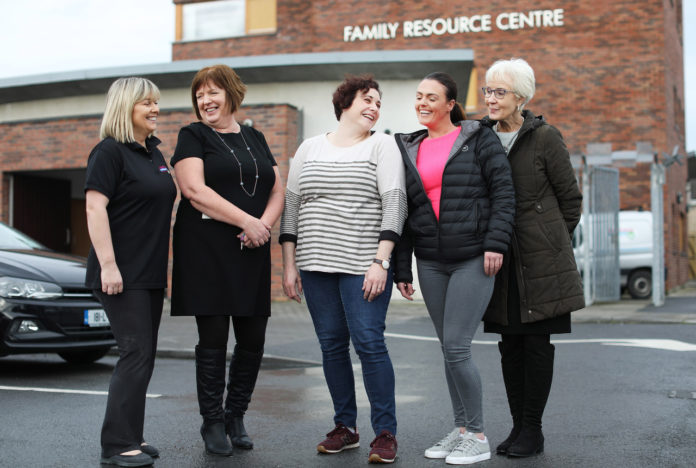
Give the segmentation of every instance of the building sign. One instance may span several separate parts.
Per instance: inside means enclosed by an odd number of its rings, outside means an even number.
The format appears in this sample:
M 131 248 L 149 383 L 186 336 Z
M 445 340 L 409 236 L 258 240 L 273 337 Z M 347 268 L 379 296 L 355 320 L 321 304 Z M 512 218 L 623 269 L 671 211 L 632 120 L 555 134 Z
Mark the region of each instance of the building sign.
M 564 26 L 564 9 L 554 9 L 552 10 L 536 10 L 525 12 L 503 12 L 494 17 L 489 14 L 478 14 L 470 16 L 460 16 L 444 18 L 422 19 L 401 22 L 385 22 L 366 25 L 352 25 L 344 26 L 343 31 L 344 42 L 394 39 L 398 36 L 406 38 L 411 38 L 470 33 L 490 32 L 494 29 L 505 31 L 523 29 L 555 27 Z

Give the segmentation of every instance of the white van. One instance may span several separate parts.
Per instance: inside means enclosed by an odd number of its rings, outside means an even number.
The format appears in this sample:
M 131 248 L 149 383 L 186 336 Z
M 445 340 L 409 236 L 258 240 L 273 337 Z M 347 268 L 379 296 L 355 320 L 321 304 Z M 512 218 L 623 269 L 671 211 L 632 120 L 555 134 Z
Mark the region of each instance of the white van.
M 653 258 L 652 249 L 653 240 L 652 225 L 652 213 L 644 211 L 619 211 L 619 256 L 620 278 L 622 290 L 626 290 L 635 299 L 648 299 L 652 294 L 652 262 Z M 582 245 L 585 235 L 582 218 L 574 233 L 573 242 L 574 252 L 578 268 L 582 270 L 583 249 Z

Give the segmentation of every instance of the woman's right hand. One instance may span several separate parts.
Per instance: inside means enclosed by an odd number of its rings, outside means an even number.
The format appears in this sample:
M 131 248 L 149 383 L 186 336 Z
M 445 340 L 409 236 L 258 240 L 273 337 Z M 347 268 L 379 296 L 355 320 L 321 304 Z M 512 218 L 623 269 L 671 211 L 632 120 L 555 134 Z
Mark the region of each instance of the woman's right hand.
M 121 274 L 115 262 L 101 266 L 101 275 L 102 291 L 108 295 L 114 295 L 123 292 L 123 282 Z
M 415 292 L 415 288 L 414 290 L 412 283 L 398 282 L 397 287 L 401 294 L 404 298 L 410 301 L 414 300 L 412 296 Z
M 270 240 L 271 232 L 271 226 L 269 226 L 259 219 L 252 216 L 249 216 L 242 227 L 243 233 L 245 237 L 244 242 L 245 246 L 254 247 L 258 247 L 263 245 Z
M 283 289 L 287 297 L 301 304 L 302 284 L 301 277 L 300 277 L 296 268 L 289 267 L 283 269 Z

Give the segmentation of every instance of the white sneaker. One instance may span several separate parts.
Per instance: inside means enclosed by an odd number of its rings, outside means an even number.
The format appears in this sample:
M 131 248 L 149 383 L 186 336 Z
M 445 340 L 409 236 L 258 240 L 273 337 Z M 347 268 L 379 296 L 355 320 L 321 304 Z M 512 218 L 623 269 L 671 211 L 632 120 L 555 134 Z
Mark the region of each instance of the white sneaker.
M 425 450 L 424 455 L 427 458 L 439 459 L 446 458 L 459 442 L 460 438 L 460 432 L 459 428 L 456 428 L 441 440 L 431 447 Z
M 467 432 L 459 439 L 459 443 L 454 448 L 445 460 L 447 464 L 454 464 L 458 465 L 463 464 L 470 464 L 490 459 L 490 447 L 488 441 L 484 442 L 479 441 L 476 436 L 472 433 Z

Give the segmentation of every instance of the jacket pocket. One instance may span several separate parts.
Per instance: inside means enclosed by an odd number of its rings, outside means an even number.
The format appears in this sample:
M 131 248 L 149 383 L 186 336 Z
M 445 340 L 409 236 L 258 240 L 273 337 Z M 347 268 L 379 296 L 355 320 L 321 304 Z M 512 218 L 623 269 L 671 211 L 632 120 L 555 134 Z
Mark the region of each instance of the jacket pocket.
M 551 249 L 557 252 L 562 250 L 568 246 L 569 242 L 569 235 L 565 223 L 561 220 L 553 220 L 539 223 L 540 231 L 548 243 Z

